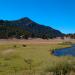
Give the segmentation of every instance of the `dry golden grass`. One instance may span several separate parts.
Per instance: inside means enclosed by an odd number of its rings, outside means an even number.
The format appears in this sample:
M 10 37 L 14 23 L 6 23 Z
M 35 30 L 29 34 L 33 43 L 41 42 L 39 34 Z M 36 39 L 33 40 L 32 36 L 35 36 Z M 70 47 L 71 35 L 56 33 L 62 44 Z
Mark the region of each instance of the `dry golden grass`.
M 75 58 L 73 57 L 66 56 L 64 57 L 57 57 L 51 54 L 50 55 L 50 50 L 56 49 L 58 48 L 62 48 L 70 46 L 68 45 L 61 45 L 57 44 L 60 43 L 66 40 L 55 39 L 53 40 L 44 40 L 40 39 L 26 40 L 22 40 L 12 39 L 14 40 L 8 39 L 10 40 L 0 40 L 0 75 L 37 75 L 41 75 L 41 73 L 44 73 L 45 68 L 50 67 L 51 67 L 62 62 L 65 62 L 70 61 L 70 62 L 74 61 Z M 26 47 L 25 47 L 22 45 L 26 45 Z M 35 71 L 35 74 L 34 73 Z

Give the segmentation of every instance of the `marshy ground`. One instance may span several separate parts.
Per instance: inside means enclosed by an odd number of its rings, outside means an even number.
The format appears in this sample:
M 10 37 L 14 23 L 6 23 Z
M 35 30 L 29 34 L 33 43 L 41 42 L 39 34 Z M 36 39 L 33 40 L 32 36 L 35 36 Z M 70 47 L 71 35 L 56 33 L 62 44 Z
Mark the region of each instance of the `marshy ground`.
M 70 56 L 64 56 L 58 57 L 51 54 L 51 50 L 56 49 L 68 47 L 71 45 L 64 45 L 66 44 L 62 45 L 58 43 L 60 43 L 66 40 L 56 40 L 58 39 L 50 40 L 44 40 L 38 39 L 34 40 L 36 39 L 32 40 L 17 40 L 13 39 L 15 40 L 0 40 L 0 75 L 54 75 L 52 74 L 57 75 L 61 75 L 60 74 L 55 74 L 60 72 L 56 70 L 58 69 L 57 68 L 62 71 L 63 72 L 65 72 L 61 70 L 65 68 L 63 67 L 64 65 L 68 67 L 65 67 L 67 70 L 64 70 L 67 71 L 68 71 L 69 68 L 70 69 L 69 71 L 70 73 L 67 75 L 71 74 L 69 75 L 75 75 L 74 70 L 75 72 L 75 68 L 73 68 L 74 66 L 75 66 L 74 62 L 75 64 L 75 58 Z M 62 74 L 62 75 L 63 75 L 66 75 L 68 72 L 66 74 Z M 73 41 L 74 43 L 74 40 L 70 40 Z M 71 68 L 69 67 L 73 67 L 72 68 L 71 70 Z

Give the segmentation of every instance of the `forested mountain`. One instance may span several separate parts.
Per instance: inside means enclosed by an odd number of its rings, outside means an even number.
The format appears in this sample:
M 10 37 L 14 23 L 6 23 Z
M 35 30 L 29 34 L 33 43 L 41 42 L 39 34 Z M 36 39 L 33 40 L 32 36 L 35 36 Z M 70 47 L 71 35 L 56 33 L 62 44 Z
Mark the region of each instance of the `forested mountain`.
M 54 29 L 48 26 L 41 25 L 37 23 L 26 17 L 24 18 L 20 18 L 22 19 L 12 21 L 4 20 L 0 20 L 0 38 L 14 38 L 12 37 L 20 39 L 21 38 L 23 38 L 28 39 L 29 37 L 34 38 L 41 38 L 45 39 L 48 38 L 46 39 L 50 38 L 61 37 L 64 35 L 59 31 Z

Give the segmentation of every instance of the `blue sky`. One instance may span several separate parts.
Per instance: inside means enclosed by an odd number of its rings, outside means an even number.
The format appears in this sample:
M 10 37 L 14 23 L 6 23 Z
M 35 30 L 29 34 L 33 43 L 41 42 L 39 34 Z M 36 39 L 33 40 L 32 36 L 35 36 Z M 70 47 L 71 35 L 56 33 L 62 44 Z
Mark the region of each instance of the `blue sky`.
M 34 21 L 41 24 L 45 25 L 50 26 L 61 31 L 65 33 L 74 33 L 75 31 L 75 0 L 0 0 L 0 19 L 9 20 L 14 20 L 24 17 L 28 17 Z

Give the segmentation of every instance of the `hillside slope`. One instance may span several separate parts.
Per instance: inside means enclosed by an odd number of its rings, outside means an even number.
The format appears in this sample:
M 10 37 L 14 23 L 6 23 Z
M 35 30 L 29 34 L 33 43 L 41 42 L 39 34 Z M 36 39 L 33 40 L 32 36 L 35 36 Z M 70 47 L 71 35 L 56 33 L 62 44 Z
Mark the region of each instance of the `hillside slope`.
M 20 36 L 23 36 L 23 38 L 27 38 L 30 37 L 35 38 L 33 37 L 41 38 L 45 38 L 43 39 L 48 38 L 53 38 L 57 37 L 61 36 L 59 37 L 64 36 L 62 35 L 64 34 L 59 31 L 52 28 L 48 26 L 41 25 L 37 23 L 26 17 L 24 18 L 20 18 L 22 19 L 12 21 L 0 20 L 0 38 L 7 38 L 11 37 L 20 38 Z

